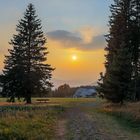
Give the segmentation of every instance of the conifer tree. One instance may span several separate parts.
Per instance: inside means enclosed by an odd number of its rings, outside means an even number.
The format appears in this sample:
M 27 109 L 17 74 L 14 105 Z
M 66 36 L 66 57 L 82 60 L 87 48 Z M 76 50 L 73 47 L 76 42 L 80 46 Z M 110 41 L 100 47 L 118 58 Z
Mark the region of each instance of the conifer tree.
M 104 75 L 101 75 L 101 78 L 99 84 L 98 82 L 100 91 L 104 96 L 104 97 L 113 102 L 120 102 L 122 103 L 123 101 L 127 96 L 129 92 L 129 87 L 131 79 L 131 62 L 132 56 L 130 38 L 130 32 L 129 28 L 130 24 L 130 9 L 131 3 L 130 5 L 131 0 L 114 0 L 114 5 L 111 5 L 110 9 L 112 14 L 110 18 L 109 27 L 110 25 L 110 31 L 108 36 L 107 34 L 107 46 L 105 49 L 107 52 L 105 65 L 106 71 Z M 125 70 L 128 69 L 127 71 Z
M 135 101 L 136 100 L 140 100 L 140 1 L 138 0 L 132 0 L 132 12 L 131 21 L 132 41 L 132 48 L 133 56 L 132 63 L 133 67 L 132 84 L 132 90 L 131 99 Z
M 52 71 L 54 70 L 50 65 L 46 64 L 47 56 L 48 52 L 46 46 L 45 48 L 46 39 L 43 33 L 41 24 L 41 20 L 37 17 L 35 9 L 33 5 L 29 4 L 24 15 L 23 19 L 20 20 L 16 28 L 17 34 L 12 36 L 14 37 L 13 38 L 10 43 L 13 47 L 12 49 L 9 49 L 9 54 L 6 58 L 4 64 L 5 62 L 5 66 L 4 68 L 2 77 L 3 85 L 3 95 L 10 97 L 10 101 L 14 101 L 15 97 L 24 97 L 27 103 L 31 103 L 31 96 L 37 92 L 39 93 L 45 91 L 53 85 L 49 82 L 52 76 Z

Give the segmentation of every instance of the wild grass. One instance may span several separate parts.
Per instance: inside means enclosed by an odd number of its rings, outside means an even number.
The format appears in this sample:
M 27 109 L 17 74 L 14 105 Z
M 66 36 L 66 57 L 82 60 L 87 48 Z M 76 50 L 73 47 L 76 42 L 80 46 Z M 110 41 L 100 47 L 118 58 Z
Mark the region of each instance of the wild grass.
M 89 113 L 93 119 L 99 134 L 103 136 L 104 137 L 108 137 L 112 140 L 139 140 L 140 136 L 140 130 L 134 128 L 134 124 L 133 126 L 128 123 L 128 120 L 114 116 L 111 114 L 107 112 L 103 111 L 103 109 L 101 107 L 97 106 L 98 107 L 90 108 L 85 109 L 85 111 Z
M 33 104 L 29 105 L 25 105 L 22 101 L 21 103 L 17 102 L 14 104 L 5 104 L 5 99 L 1 99 L 2 106 L 0 106 L 0 140 L 37 140 L 46 140 L 46 139 L 50 140 L 57 139 L 55 137 L 57 122 L 58 119 L 64 111 L 68 107 L 72 108 L 77 106 L 91 114 L 97 124 L 97 129 L 104 135 L 109 135 L 114 140 L 115 140 L 115 137 L 120 140 L 124 140 L 125 139 L 129 140 L 136 139 L 140 137 L 139 133 L 140 131 L 139 123 L 140 117 L 140 108 L 139 110 L 140 103 L 127 103 L 123 106 L 116 105 L 112 104 L 107 104 L 97 98 L 49 98 L 49 103 L 38 103 L 35 101 L 39 98 L 33 98 Z
M 118 123 L 122 125 L 125 129 L 130 130 L 135 133 L 136 133 L 140 132 L 140 102 L 136 102 L 138 103 L 126 103 L 122 106 L 115 104 L 104 104 L 104 107 L 103 105 L 101 110 L 100 108 L 100 112 L 105 113 L 111 116 L 116 120 L 117 120 Z
M 132 115 L 135 120 L 140 120 L 140 102 L 135 102 L 137 103 L 125 103 L 125 104 L 121 106 L 116 104 L 117 105 L 113 104 L 110 104 L 106 105 L 105 103 L 104 108 L 104 110 L 108 112 L 118 112 L 121 116 L 121 113 L 125 114 L 129 114 L 131 117 Z
M 64 109 L 62 107 L 58 106 L 49 107 L 45 107 L 37 106 L 39 107 L 27 106 L 20 106 L 22 107 L 16 106 L 3 106 L 1 107 L 0 108 L 0 139 L 3 140 L 38 140 L 53 139 L 55 135 L 55 128 L 57 121 L 57 119 Z
M 46 98 L 49 99 L 49 103 L 58 104 L 62 104 L 77 103 L 83 103 L 86 102 L 84 103 L 89 102 L 96 102 L 94 101 L 99 102 L 97 101 L 101 99 L 98 98 Z M 7 98 L 0 98 L 0 105 L 3 104 L 8 104 L 6 103 L 7 99 Z M 36 97 L 38 98 L 32 98 L 32 103 L 36 103 L 37 99 L 43 99 L 45 98 L 40 98 Z M 22 98 L 20 102 L 16 99 L 15 101 L 17 102 L 15 103 L 22 104 L 24 103 Z M 10 104 L 15 104 L 13 103 L 12 103 Z
M 67 98 L 49 98 L 49 102 L 47 103 L 38 103 L 36 102 L 38 98 L 34 98 L 32 99 L 32 103 L 31 105 L 27 105 L 23 102 L 18 102 L 16 99 L 16 103 L 8 103 L 6 102 L 6 98 L 0 98 L 0 140 L 50 140 L 57 139 L 55 137 L 57 122 L 58 118 L 60 117 L 62 112 L 64 112 L 65 108 L 68 107 L 74 106 L 80 104 L 91 102 L 95 102 L 95 98 Z
M 140 138 L 140 121 L 139 117 L 140 111 L 140 103 L 126 103 L 126 104 L 122 106 L 108 103 L 104 100 L 105 101 L 99 101 L 97 105 L 93 107 L 88 107 L 82 108 L 85 112 L 89 113 L 92 117 L 96 125 L 98 130 L 101 135 L 110 137 L 113 140 L 139 140 Z
M 97 102 L 97 99 L 95 98 L 49 98 L 50 102 L 51 103 L 57 105 L 61 105 L 66 107 L 77 106 L 77 105 L 86 103 Z

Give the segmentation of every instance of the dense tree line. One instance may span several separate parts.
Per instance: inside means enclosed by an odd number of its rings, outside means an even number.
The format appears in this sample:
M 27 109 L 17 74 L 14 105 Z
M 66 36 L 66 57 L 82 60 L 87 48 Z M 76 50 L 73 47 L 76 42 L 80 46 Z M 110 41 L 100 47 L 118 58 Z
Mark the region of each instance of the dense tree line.
M 52 84 L 50 80 L 52 76 L 51 72 L 54 70 L 50 65 L 46 64 L 48 52 L 46 46 L 45 48 L 46 39 L 43 33 L 41 24 L 41 20 L 37 17 L 35 9 L 33 5 L 29 4 L 24 14 L 24 15 L 23 19 L 21 19 L 16 27 L 17 34 L 12 36 L 13 37 L 10 42 L 12 49 L 9 49 L 9 55 L 5 56 L 4 67 L 3 73 L 0 77 L 3 90 L 2 91 L 2 95 L 5 97 L 9 97 L 10 101 L 14 102 L 16 96 L 19 100 L 22 96 L 23 97 L 27 103 L 31 103 L 31 96 L 37 94 L 35 93 L 40 94 L 46 92 L 51 88 Z
M 106 36 L 107 46 L 105 49 L 107 53 L 105 54 L 106 59 L 105 66 L 106 70 L 104 74 L 102 72 L 101 74 L 101 78 L 98 83 L 99 85 L 99 91 L 100 95 L 113 102 L 119 103 L 123 103 L 124 100 L 134 100 L 132 101 L 140 100 L 140 1 L 138 0 L 114 0 L 114 5 L 113 3 L 110 7 L 111 14 L 109 24 L 109 34 Z

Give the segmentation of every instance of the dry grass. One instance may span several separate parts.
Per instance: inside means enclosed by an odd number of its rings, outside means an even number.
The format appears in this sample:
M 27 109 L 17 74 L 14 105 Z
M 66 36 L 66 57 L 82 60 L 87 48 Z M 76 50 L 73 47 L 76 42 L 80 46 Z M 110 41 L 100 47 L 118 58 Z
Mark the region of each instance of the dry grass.
M 99 105 L 93 108 L 84 109 L 93 117 L 93 118 L 96 124 L 97 128 L 101 134 L 108 136 L 112 140 L 140 140 L 140 103 L 126 103 L 125 105 L 121 106 L 117 104 L 115 104 L 107 103 L 106 101 L 102 101 Z
M 55 128 L 57 123 L 57 119 L 58 119 L 61 113 L 63 113 L 63 108 L 59 106 L 55 106 L 51 107 L 47 106 L 30 106 L 18 105 L 15 105 L 11 106 L 0 106 L 0 139 L 3 140 L 36 140 L 53 139 L 55 136 Z
M 97 98 L 47 98 L 50 100 L 46 103 L 44 103 L 44 105 L 48 104 L 49 105 L 59 105 L 74 104 L 83 103 L 92 102 L 96 102 L 94 101 L 98 102 L 99 99 Z M 0 98 L 0 106 L 4 106 L 19 105 L 25 105 L 25 102 L 22 101 L 20 102 L 16 100 L 16 102 L 14 103 L 10 103 L 5 101 L 8 99 L 4 98 Z M 37 104 L 37 99 L 45 99 L 43 98 L 32 98 L 32 105 L 43 105 L 43 103 L 39 104 L 38 102 Z
M 133 117 L 133 119 L 137 120 L 135 121 L 140 121 L 140 102 L 136 102 L 138 103 L 126 103 L 122 106 L 114 104 L 106 104 L 106 102 L 103 106 L 104 111 L 109 112 L 115 112 L 121 115 L 122 114 L 126 114 Z

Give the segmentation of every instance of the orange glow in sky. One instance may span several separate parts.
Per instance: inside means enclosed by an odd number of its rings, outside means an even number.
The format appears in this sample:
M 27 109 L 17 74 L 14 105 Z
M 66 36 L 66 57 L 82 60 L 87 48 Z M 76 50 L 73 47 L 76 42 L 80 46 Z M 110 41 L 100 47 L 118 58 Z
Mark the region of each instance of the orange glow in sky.
M 107 32 L 108 28 L 107 26 L 109 14 L 109 5 L 111 4 L 111 0 L 110 1 L 102 0 L 89 0 L 85 1 L 77 0 L 70 0 L 68 1 L 64 0 L 60 3 L 59 1 L 55 0 L 49 0 L 41 2 L 37 0 L 31 0 L 27 1 L 25 0 L 21 1 L 17 0 L 11 1 L 2 1 L 0 7 L 0 12 L 1 16 L 0 23 L 0 32 L 1 30 L 0 39 L 0 74 L 4 66 L 3 62 L 4 60 L 4 56 L 8 54 L 8 49 L 12 48 L 8 43 L 12 38 L 13 34 L 16 34 L 16 26 L 18 22 L 23 16 L 23 14 L 27 6 L 29 1 L 33 3 L 37 11 L 37 16 L 41 19 L 42 23 L 42 28 L 47 39 L 46 47 L 47 47 L 49 52 L 47 62 L 45 63 L 51 64 L 52 68 L 56 68 L 53 74 L 52 81 L 55 87 L 57 87 L 62 84 L 66 83 L 72 86 L 89 85 L 96 83 L 99 77 L 99 73 L 104 71 L 104 63 L 105 59 L 104 55 L 105 53 L 104 48 L 106 45 L 105 41 L 104 36 Z M 76 6 L 80 4 L 79 8 Z

